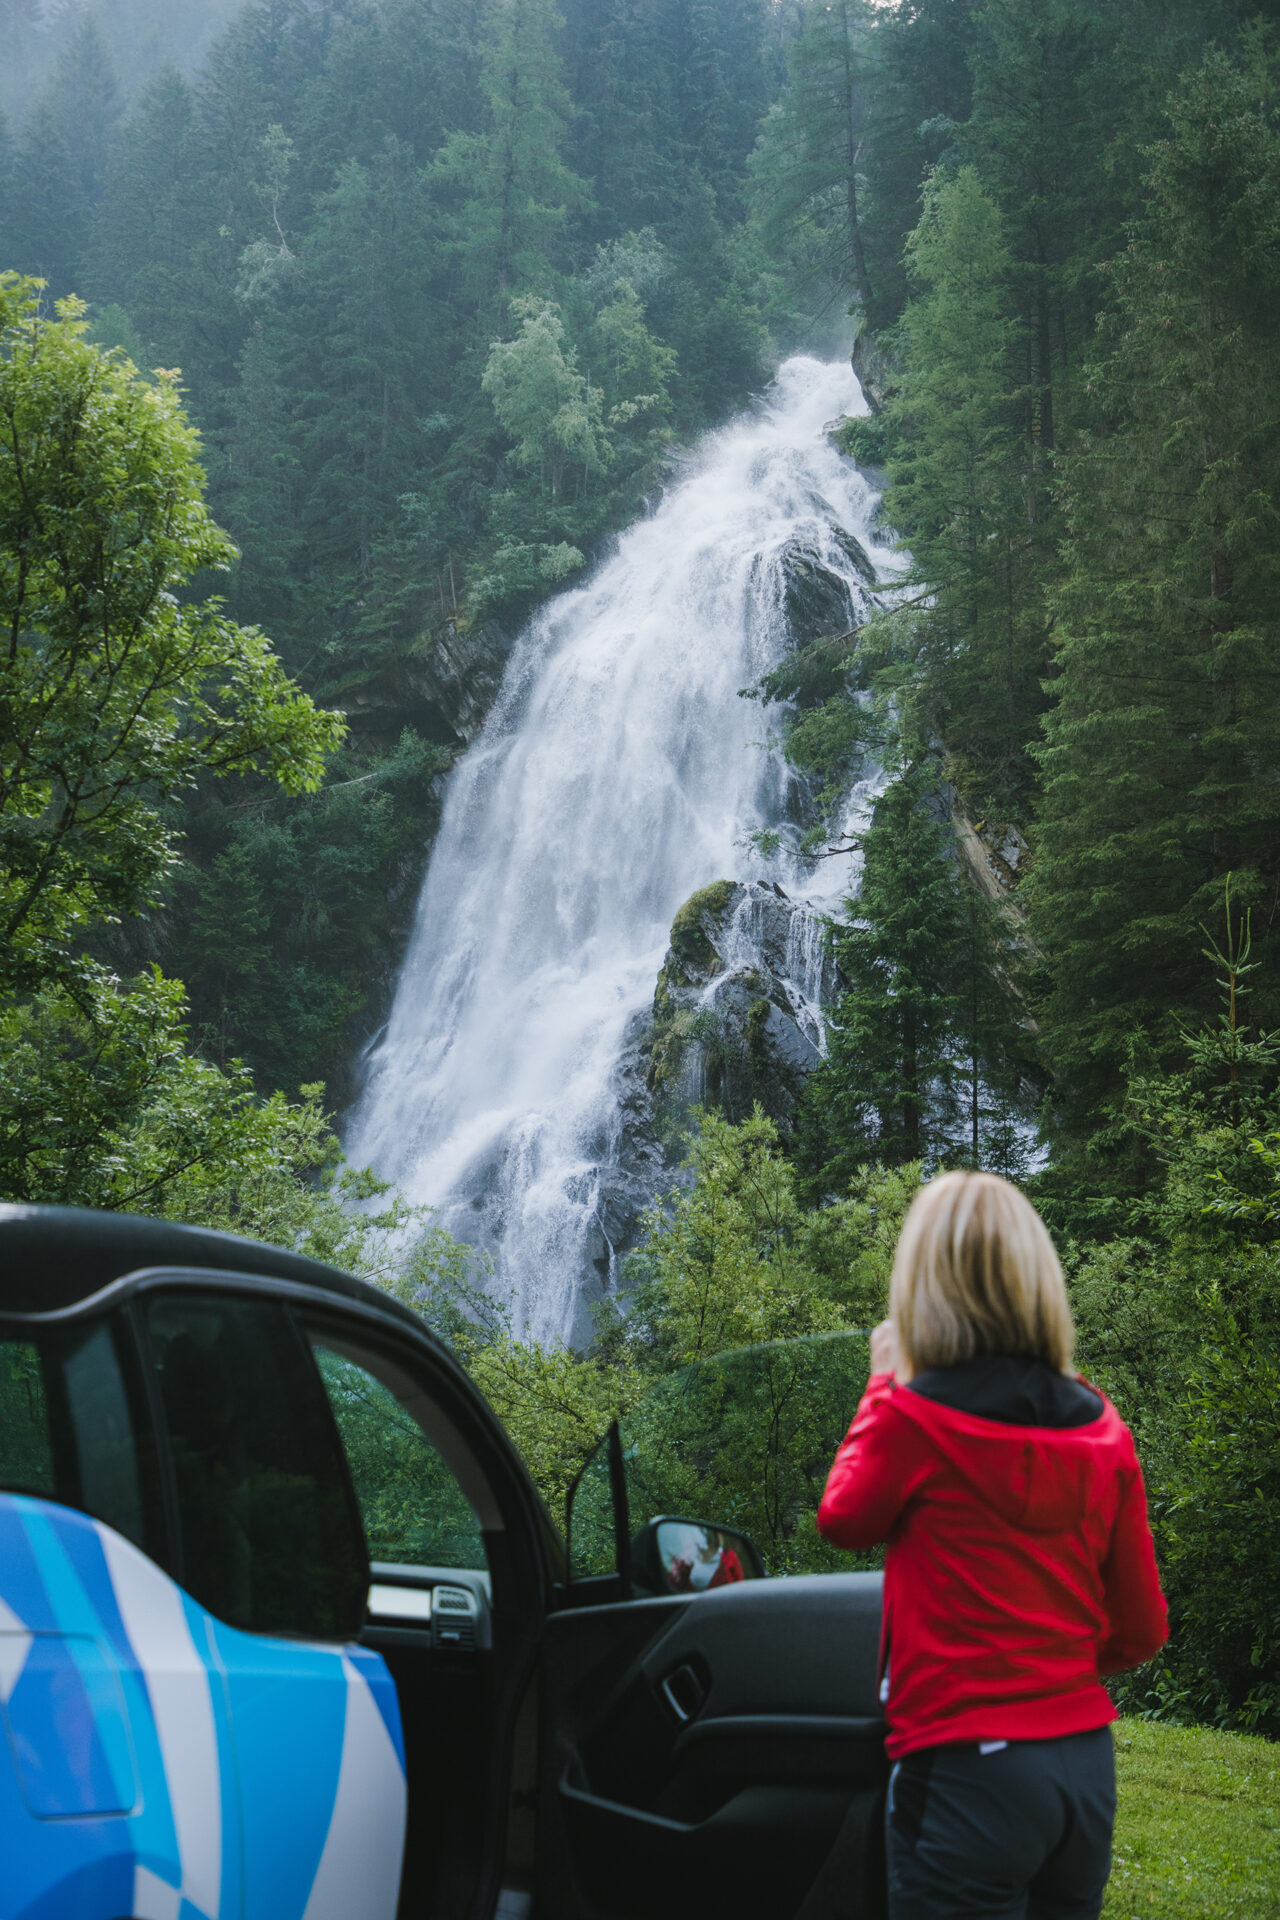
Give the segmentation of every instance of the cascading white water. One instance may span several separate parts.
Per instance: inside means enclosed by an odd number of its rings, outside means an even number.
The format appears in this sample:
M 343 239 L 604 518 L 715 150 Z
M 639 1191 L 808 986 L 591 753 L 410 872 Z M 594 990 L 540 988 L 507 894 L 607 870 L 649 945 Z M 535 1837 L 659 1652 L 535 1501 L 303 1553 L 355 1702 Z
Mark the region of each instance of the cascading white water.
M 823 432 L 834 417 L 867 411 L 847 362 L 787 361 L 761 406 L 706 439 L 654 513 L 631 528 L 587 582 L 548 603 L 515 646 L 499 698 L 480 737 L 453 774 L 388 1025 L 374 1052 L 346 1147 L 462 1238 L 492 1247 L 519 1326 L 542 1340 L 569 1333 L 603 1178 L 620 1133 L 616 1071 L 627 1026 L 651 1000 L 675 911 L 694 890 L 720 878 L 779 878 L 800 896 L 829 902 L 849 886 L 845 861 L 799 871 L 783 858 L 770 867 L 743 845 L 748 832 L 780 819 L 789 776 L 776 753 L 760 751 L 761 708 L 738 697 L 794 645 L 786 620 L 784 559 L 800 550 L 863 597 L 866 589 L 835 530 L 855 535 L 889 579 L 902 563 L 876 539 L 874 491 Z M 821 997 L 815 925 L 794 956 L 805 998 Z

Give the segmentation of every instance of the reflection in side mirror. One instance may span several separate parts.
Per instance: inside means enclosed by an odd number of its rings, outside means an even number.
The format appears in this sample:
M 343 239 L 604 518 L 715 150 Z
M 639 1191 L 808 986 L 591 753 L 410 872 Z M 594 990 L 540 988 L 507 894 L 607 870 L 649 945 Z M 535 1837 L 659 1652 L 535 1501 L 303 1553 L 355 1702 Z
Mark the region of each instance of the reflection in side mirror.
M 663 1516 L 650 1520 L 632 1542 L 633 1578 L 648 1591 L 659 1594 L 693 1594 L 765 1576 L 764 1564 L 754 1542 L 745 1534 L 719 1525 L 681 1517 Z

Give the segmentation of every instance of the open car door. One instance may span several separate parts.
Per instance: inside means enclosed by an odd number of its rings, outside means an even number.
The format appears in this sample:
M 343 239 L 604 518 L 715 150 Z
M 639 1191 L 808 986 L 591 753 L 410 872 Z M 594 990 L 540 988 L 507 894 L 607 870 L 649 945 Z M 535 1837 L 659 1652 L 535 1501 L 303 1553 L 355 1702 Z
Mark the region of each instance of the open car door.
M 664 1920 L 671 1911 L 796 1920 L 876 1920 L 885 1911 L 882 1824 L 887 1773 L 878 1687 L 881 1578 L 875 1571 L 764 1573 L 751 1541 L 733 1530 L 751 1519 L 774 1566 L 837 1565 L 812 1528 L 812 1515 L 834 1447 L 848 1425 L 867 1371 L 865 1336 L 835 1336 L 740 1350 L 664 1381 L 620 1434 L 616 1426 L 589 1462 L 568 1501 L 571 1588 L 544 1630 L 537 1911 L 549 1920 Z M 698 1513 L 719 1525 L 654 1517 Z

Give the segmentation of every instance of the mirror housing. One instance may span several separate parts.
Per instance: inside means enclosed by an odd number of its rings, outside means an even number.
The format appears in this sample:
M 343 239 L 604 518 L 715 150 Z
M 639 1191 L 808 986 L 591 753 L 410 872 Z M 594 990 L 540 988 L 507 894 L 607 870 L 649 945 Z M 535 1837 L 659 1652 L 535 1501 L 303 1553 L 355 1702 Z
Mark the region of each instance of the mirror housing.
M 652 1518 L 631 1542 L 631 1567 L 634 1584 L 655 1595 L 692 1594 L 766 1576 L 765 1566 L 753 1539 L 736 1529 L 687 1517 L 666 1515 Z

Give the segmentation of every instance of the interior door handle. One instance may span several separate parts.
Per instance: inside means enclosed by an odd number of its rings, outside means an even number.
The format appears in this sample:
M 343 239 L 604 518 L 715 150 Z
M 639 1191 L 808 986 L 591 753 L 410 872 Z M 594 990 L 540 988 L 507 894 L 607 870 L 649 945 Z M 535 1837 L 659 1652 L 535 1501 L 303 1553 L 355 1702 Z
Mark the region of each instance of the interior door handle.
M 676 1668 L 661 1681 L 659 1691 L 677 1722 L 684 1725 L 694 1719 L 704 1704 L 707 1696 L 707 1688 L 694 1668 L 686 1663 Z

